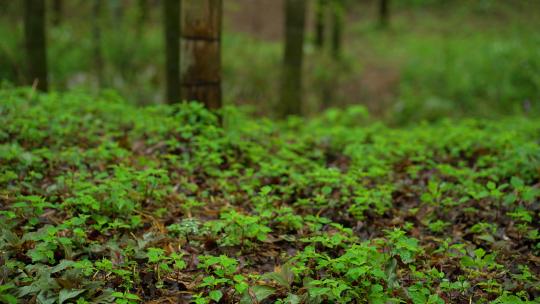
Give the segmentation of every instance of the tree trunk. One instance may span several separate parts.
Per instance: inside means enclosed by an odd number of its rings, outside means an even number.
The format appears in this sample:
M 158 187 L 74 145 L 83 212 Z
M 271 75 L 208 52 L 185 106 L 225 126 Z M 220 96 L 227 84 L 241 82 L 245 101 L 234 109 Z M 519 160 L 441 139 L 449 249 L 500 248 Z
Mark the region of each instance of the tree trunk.
M 304 32 L 306 9 L 306 0 L 286 0 L 285 5 L 285 44 L 281 93 L 281 103 L 279 108 L 280 116 L 285 117 L 289 115 L 300 115 L 302 102 L 302 77 L 303 55 Z
M 63 0 L 53 0 L 52 15 L 52 23 L 54 26 L 58 26 L 62 23 L 63 13 Z
M 24 5 L 25 14 L 24 15 L 24 24 L 25 44 L 27 55 L 27 80 L 30 85 L 35 85 L 37 89 L 44 91 L 48 91 L 47 68 L 46 39 L 45 1 L 43 0 L 25 0 Z
M 144 30 L 145 25 L 148 18 L 148 0 L 138 0 L 138 16 L 136 33 L 137 37 L 141 36 Z
M 251 15 L 250 21 L 251 25 L 251 29 L 253 33 L 257 36 L 260 34 L 264 26 L 264 20 L 261 20 L 261 18 L 259 14 L 258 14 L 261 10 L 262 9 L 261 5 L 261 1 L 252 1 L 249 9 L 248 14 Z
M 102 0 L 94 0 L 93 5 L 93 18 L 92 22 L 93 42 L 93 49 L 94 63 L 95 75 L 98 87 L 98 88 L 102 88 L 104 86 L 103 71 L 103 65 L 104 67 L 101 45 L 101 18 L 102 4 Z
M 315 46 L 320 49 L 324 48 L 325 25 L 327 6 L 327 0 L 317 0 L 316 4 L 315 13 Z
M 163 7 L 163 13 L 165 33 L 165 44 L 166 60 L 165 64 L 166 76 L 166 102 L 169 103 L 181 102 L 180 93 L 180 13 L 181 9 L 180 4 L 181 0 L 164 0 Z
M 117 25 L 121 25 L 124 15 L 124 6 L 122 0 L 110 0 L 109 2 L 108 0 L 109 6 L 112 12 L 113 24 Z
M 198 101 L 204 103 L 207 108 L 212 109 L 218 109 L 222 107 L 221 78 L 221 41 L 222 19 L 222 0 L 199 0 L 195 1 L 184 1 L 181 15 L 182 23 L 181 34 L 182 38 L 181 43 L 181 80 L 182 86 L 181 90 L 183 99 L 191 101 Z
M 379 23 L 380 27 L 385 28 L 389 25 L 390 12 L 389 11 L 390 0 L 380 0 L 379 3 Z
M 342 41 L 343 31 L 345 16 L 345 11 L 343 3 L 343 0 L 334 0 L 332 11 L 333 18 L 332 19 L 333 23 L 332 36 L 332 54 L 335 60 L 339 60 L 341 56 L 342 46 Z

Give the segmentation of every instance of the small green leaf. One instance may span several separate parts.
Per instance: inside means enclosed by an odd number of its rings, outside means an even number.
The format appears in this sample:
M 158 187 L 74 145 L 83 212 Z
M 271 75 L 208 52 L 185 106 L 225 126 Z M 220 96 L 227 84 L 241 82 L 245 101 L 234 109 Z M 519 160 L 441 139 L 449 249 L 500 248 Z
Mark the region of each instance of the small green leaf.
M 59 292 L 59 296 L 58 303 L 60 304 L 64 303 L 67 300 L 72 299 L 76 297 L 82 293 L 86 291 L 85 290 L 69 289 L 63 289 Z
M 214 290 L 209 293 L 209 298 L 215 301 L 216 302 L 220 302 L 218 301 L 222 298 L 223 294 L 220 290 Z
M 135 300 L 140 300 L 140 299 L 137 295 L 129 293 L 125 293 L 124 296 L 126 299 Z
M 524 181 L 518 177 L 515 176 L 511 178 L 511 184 L 514 188 L 519 189 L 524 187 Z
M 268 286 L 258 285 L 250 288 L 250 290 L 255 297 L 257 302 L 260 302 L 265 299 L 271 295 L 275 293 L 275 289 Z M 242 304 L 252 304 L 255 302 L 253 302 L 249 291 L 246 291 L 243 296 L 240 302 Z
M 0 295 L 0 302 L 2 302 L 8 304 L 17 304 L 17 298 L 15 296 L 8 294 L 2 294 L 4 295 Z

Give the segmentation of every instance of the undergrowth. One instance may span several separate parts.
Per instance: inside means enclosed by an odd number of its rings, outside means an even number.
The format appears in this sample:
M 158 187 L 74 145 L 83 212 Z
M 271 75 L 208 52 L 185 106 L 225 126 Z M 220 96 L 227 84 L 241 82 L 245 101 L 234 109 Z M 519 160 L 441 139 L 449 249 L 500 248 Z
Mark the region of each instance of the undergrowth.
M 75 93 L 41 95 L 26 89 L 0 89 L 0 301 L 7 303 L 137 303 L 141 302 L 214 303 L 540 303 L 540 228 L 539 223 L 540 121 L 516 117 L 497 121 L 480 120 L 444 121 L 396 129 L 370 122 L 362 107 L 328 111 L 310 120 L 295 118 L 280 122 L 249 118 L 237 109 L 223 109 L 225 127 L 221 127 L 216 116 L 197 103 L 137 108 L 106 91 L 97 98 Z

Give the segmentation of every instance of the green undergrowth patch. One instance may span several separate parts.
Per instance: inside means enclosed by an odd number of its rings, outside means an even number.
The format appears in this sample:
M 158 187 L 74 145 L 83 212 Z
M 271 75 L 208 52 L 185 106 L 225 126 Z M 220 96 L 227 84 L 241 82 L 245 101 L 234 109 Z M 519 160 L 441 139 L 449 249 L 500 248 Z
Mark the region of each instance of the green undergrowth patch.
M 362 107 L 328 111 L 310 120 L 295 118 L 279 122 L 263 119 L 252 119 L 238 109 L 223 109 L 224 128 L 217 116 L 196 103 L 135 108 L 108 91 L 96 98 L 76 93 L 37 94 L 27 89 L 2 89 L 0 99 L 0 303 L 164 303 L 506 303 L 540 303 L 540 202 L 540 121 L 516 117 L 496 121 L 478 120 L 444 121 L 395 129 L 371 122 Z

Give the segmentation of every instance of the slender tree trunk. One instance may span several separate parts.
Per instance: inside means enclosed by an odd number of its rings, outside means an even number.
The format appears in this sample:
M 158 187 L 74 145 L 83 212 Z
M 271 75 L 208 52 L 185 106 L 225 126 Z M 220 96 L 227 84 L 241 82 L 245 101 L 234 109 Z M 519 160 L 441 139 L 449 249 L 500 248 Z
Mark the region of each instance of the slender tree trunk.
M 58 26 L 61 25 L 63 17 L 63 0 L 53 0 L 52 11 L 52 22 L 54 26 Z
M 145 25 L 148 18 L 148 0 L 138 0 L 138 13 L 137 28 L 136 33 L 138 38 L 139 37 L 141 36 L 144 30 Z
M 11 1 L 9 0 L 0 0 L 0 7 L 1 7 L 4 9 L 0 11 L 0 16 L 4 16 L 8 15 L 10 11 L 10 7 Z
M 47 66 L 46 41 L 46 21 L 45 14 L 46 12 L 44 0 L 25 0 L 24 5 L 25 14 L 24 15 L 24 22 L 25 44 L 27 55 L 27 80 L 29 84 L 34 85 L 41 91 L 48 91 Z
M 332 8 L 332 19 L 333 23 L 332 34 L 332 54 L 334 59 L 338 60 L 341 58 L 343 35 L 343 31 L 345 16 L 345 11 L 343 3 L 343 0 L 334 0 L 334 4 Z
M 327 0 L 317 0 L 316 4 L 315 13 L 315 46 L 320 49 L 324 48 L 325 25 L 326 18 L 327 4 Z
M 112 0 L 108 1 L 111 8 L 112 13 L 113 23 L 117 25 L 122 24 L 122 20 L 124 16 L 124 9 L 123 5 L 122 0 Z
M 95 75 L 97 82 L 98 88 L 102 88 L 104 85 L 104 80 L 103 69 L 104 65 L 101 44 L 101 22 L 102 0 L 93 0 L 93 18 L 92 22 L 93 44 L 93 51 L 94 63 Z
M 379 0 L 379 23 L 380 27 L 385 28 L 389 25 L 390 19 L 390 10 L 389 6 L 390 4 L 390 0 Z
M 259 35 L 261 32 L 264 26 L 264 20 L 261 20 L 260 15 L 257 13 L 261 11 L 261 2 L 259 1 L 252 1 L 249 13 L 251 16 L 250 21 L 252 30 L 255 35 Z
M 204 103 L 209 109 L 218 109 L 222 107 L 221 78 L 221 42 L 222 20 L 222 0 L 191 0 L 183 2 L 181 18 L 182 22 L 181 34 L 182 38 L 181 43 L 181 77 L 182 89 L 181 87 L 182 98 L 186 100 L 195 100 Z
M 285 117 L 289 115 L 300 115 L 302 104 L 302 77 L 303 55 L 304 32 L 306 9 L 306 0 L 286 0 L 285 5 L 285 44 L 281 93 L 281 103 L 279 109 L 281 117 Z
M 181 102 L 180 93 L 180 14 L 181 8 L 180 6 L 181 0 L 164 0 L 163 7 L 163 14 L 165 33 L 165 44 L 166 60 L 165 65 L 166 75 L 166 102 L 169 103 Z

